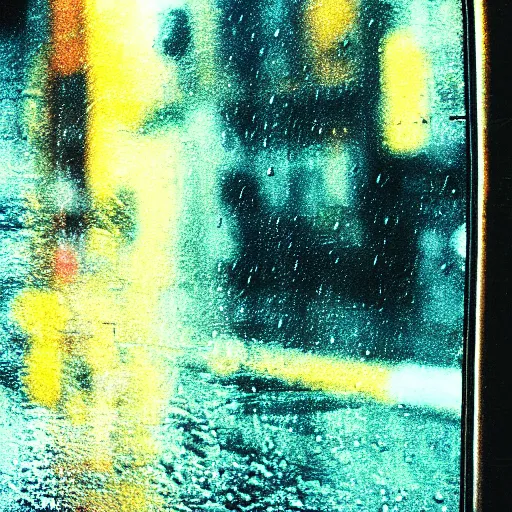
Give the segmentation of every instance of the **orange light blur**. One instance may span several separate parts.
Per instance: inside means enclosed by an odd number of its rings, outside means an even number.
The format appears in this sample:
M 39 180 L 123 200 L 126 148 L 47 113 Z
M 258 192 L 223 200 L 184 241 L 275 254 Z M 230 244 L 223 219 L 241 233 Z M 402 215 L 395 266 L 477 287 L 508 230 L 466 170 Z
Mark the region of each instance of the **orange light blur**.
M 68 76 L 81 70 L 85 61 L 85 43 L 83 17 L 83 0 L 51 0 L 52 24 L 52 45 L 53 49 L 51 61 L 51 68 L 55 74 L 64 76 Z
M 76 253 L 70 246 L 59 246 L 56 250 L 54 256 L 54 278 L 61 283 L 69 283 L 73 281 L 78 272 L 78 262 Z

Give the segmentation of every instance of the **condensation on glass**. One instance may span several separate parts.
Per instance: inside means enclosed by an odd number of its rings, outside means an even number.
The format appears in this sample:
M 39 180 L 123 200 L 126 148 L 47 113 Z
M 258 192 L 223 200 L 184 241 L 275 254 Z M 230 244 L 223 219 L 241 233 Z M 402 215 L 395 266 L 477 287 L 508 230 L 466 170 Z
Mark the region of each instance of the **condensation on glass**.
M 462 2 L 458 0 L 29 0 L 0 14 L 0 196 L 1 359 L 0 364 L 0 509 L 7 511 L 139 512 L 152 511 L 455 511 L 459 506 L 466 213 L 467 154 Z

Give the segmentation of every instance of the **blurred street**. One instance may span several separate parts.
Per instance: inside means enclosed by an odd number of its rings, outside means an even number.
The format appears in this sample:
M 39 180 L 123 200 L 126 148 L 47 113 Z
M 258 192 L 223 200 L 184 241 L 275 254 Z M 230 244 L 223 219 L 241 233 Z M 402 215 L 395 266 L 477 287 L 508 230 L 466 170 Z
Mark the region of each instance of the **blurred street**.
M 185 357 L 176 359 L 176 379 L 165 384 L 172 390 L 163 426 L 156 435 L 164 448 L 154 464 L 151 481 L 162 495 L 173 494 L 181 505 L 164 509 L 189 512 L 207 511 L 316 512 L 457 512 L 459 503 L 461 425 L 459 415 L 427 408 L 375 400 L 356 395 L 313 390 L 264 373 L 250 372 L 243 367 L 229 375 L 217 374 L 206 365 Z M 28 206 L 36 184 L 36 151 L 27 141 L 23 116 L 27 79 L 27 56 L 21 36 L 0 33 L 0 417 L 0 512 L 22 512 L 58 509 L 58 476 L 49 464 L 53 449 L 46 426 L 65 417 L 30 403 L 21 381 L 27 340 L 10 315 L 12 300 L 24 289 L 35 257 L 30 246 L 34 233 Z M 424 315 L 432 320 L 414 341 L 418 363 L 456 368 L 459 333 L 448 332 L 437 350 L 438 327 L 458 326 L 460 292 L 455 278 L 447 285 L 439 279 L 431 287 Z M 361 339 L 372 329 L 372 313 L 355 312 L 337 304 L 343 323 L 336 340 Z M 341 318 L 333 314 L 333 319 L 325 315 L 320 352 L 358 358 L 367 346 L 353 348 L 348 340 L 345 347 L 330 347 L 329 329 Z M 430 249 L 440 243 L 435 232 L 426 232 L 421 243 L 425 249 L 421 272 L 424 277 L 437 271 L 440 259 Z M 232 314 L 233 322 L 254 324 L 256 315 L 243 309 L 258 305 L 232 299 L 222 314 Z M 169 303 L 169 311 L 177 300 L 180 306 L 196 299 L 185 285 Z M 203 319 L 218 318 L 227 294 L 210 302 L 216 311 L 200 311 Z M 315 310 L 308 321 L 313 325 L 320 314 Z M 445 299 L 443 308 L 436 301 L 437 296 Z M 269 317 L 276 325 L 280 318 Z M 185 356 L 195 355 L 193 348 Z

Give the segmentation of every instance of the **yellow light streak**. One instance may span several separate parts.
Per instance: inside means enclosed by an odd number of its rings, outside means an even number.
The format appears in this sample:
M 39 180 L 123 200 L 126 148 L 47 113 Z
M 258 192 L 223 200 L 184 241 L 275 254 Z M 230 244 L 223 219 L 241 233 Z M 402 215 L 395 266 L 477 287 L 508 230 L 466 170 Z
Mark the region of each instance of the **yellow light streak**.
M 388 402 L 392 399 L 388 394 L 391 369 L 385 365 L 347 360 L 315 354 L 305 353 L 299 350 L 287 349 L 277 346 L 247 346 L 238 340 L 217 340 L 207 359 L 210 368 L 221 375 L 229 375 L 243 367 L 260 374 L 266 374 L 272 377 L 284 380 L 290 384 L 302 385 L 311 389 L 340 394 L 360 394 L 379 401 Z
M 429 86 L 431 75 L 430 63 L 427 54 L 419 45 L 410 31 L 406 29 L 401 29 L 388 36 L 383 44 L 383 51 L 381 59 L 382 107 L 382 117 L 384 137 L 384 142 L 391 151 L 399 153 L 408 153 L 416 151 L 424 147 L 428 140 L 430 133 L 430 117 Z

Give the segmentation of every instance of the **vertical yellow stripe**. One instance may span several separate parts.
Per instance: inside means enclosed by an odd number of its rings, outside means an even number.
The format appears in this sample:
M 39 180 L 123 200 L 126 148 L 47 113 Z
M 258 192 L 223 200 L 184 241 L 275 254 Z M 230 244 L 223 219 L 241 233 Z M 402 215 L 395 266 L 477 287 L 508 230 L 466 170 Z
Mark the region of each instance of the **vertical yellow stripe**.
M 41 405 L 54 408 L 61 398 L 62 386 L 62 363 L 63 357 L 64 331 L 71 314 L 62 296 L 56 292 L 33 289 L 26 289 L 16 300 L 13 307 L 13 315 L 15 319 L 28 336 L 30 347 L 29 352 L 25 359 L 25 372 L 24 381 L 28 394 L 32 400 Z
M 430 132 L 429 83 L 431 76 L 429 60 L 424 50 L 420 47 L 409 30 L 400 30 L 390 35 L 384 42 L 381 63 L 382 97 L 382 115 L 384 142 L 391 151 L 399 153 L 414 152 L 424 147 L 428 140 Z
M 119 458 L 131 460 L 129 481 L 112 476 L 106 484 L 107 495 L 90 494 L 86 499 L 87 506 L 100 511 L 106 502 L 105 510 L 162 510 L 160 499 L 151 488 L 143 467 L 155 461 L 160 449 L 153 430 L 162 423 L 175 369 L 171 362 L 163 360 L 161 347 L 172 343 L 172 333 L 162 332 L 161 303 L 163 295 L 174 283 L 177 230 L 181 205 L 182 150 L 178 130 L 171 129 L 149 135 L 142 132 L 145 119 L 169 100 L 179 98 L 179 91 L 170 89 L 176 85 L 176 66 L 159 55 L 155 44 L 158 34 L 157 12 L 149 8 L 143 0 L 87 0 L 88 81 L 90 109 L 87 139 L 87 174 L 94 208 L 99 217 L 111 219 L 114 209 L 121 209 L 134 217 L 135 231 L 131 240 L 127 240 L 111 221 L 88 229 L 85 259 L 95 271 L 83 277 L 72 302 L 91 334 L 86 343 L 86 358 L 93 373 L 94 390 L 90 413 L 92 433 L 89 467 L 107 467 Z M 134 204 L 123 204 L 122 191 L 128 192 Z
M 477 255 L 476 313 L 475 334 L 474 389 L 469 389 L 469 396 L 474 395 L 474 412 L 473 417 L 467 419 L 474 428 L 473 449 L 471 461 L 473 474 L 473 510 L 479 510 L 483 509 L 482 494 L 482 464 L 483 458 L 486 454 L 483 448 L 483 437 L 485 433 L 482 427 L 483 414 L 482 405 L 482 374 L 485 374 L 483 353 L 484 347 L 485 283 L 487 228 L 487 221 L 488 175 L 489 170 L 488 155 L 488 125 L 489 108 L 488 101 L 489 83 L 488 32 L 486 6 L 483 0 L 474 1 L 476 61 L 474 64 L 476 69 L 476 96 L 475 100 L 477 117 L 478 191 L 478 202 L 477 209 L 478 219 L 476 231 Z

